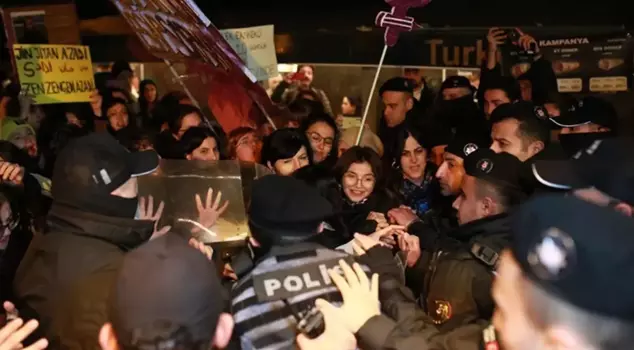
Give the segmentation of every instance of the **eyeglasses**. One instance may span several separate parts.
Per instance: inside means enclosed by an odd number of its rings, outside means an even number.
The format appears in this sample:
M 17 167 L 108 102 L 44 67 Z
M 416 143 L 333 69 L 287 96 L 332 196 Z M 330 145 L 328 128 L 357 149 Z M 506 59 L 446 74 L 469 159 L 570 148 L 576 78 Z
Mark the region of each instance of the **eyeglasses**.
M 332 146 L 334 142 L 334 139 L 330 137 L 326 137 L 326 138 L 323 137 L 319 134 L 315 132 L 310 132 L 306 134 L 310 139 L 316 143 L 319 143 L 324 142 L 325 145 Z
M 254 146 L 261 142 L 259 138 L 255 136 L 247 136 L 249 137 L 244 137 L 239 140 L 236 145 L 236 149 L 237 148 L 244 146 Z

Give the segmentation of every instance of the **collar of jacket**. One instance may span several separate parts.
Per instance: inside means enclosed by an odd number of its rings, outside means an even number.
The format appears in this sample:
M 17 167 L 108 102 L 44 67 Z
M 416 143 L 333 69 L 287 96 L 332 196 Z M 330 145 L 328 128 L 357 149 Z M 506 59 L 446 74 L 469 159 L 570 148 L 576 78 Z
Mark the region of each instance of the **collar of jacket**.
M 449 236 L 463 242 L 473 241 L 474 239 L 479 241 L 484 240 L 494 240 L 497 238 L 501 238 L 505 240 L 509 238 L 511 232 L 510 225 L 510 216 L 506 213 L 500 214 L 473 221 L 467 224 L 461 226 L 451 232 Z
M 53 204 L 48 216 L 51 231 L 57 231 L 68 232 L 75 235 L 90 237 L 108 242 L 120 247 L 122 250 L 130 250 L 135 248 L 148 241 L 154 231 L 154 223 L 150 221 L 110 217 L 82 211 L 60 204 Z

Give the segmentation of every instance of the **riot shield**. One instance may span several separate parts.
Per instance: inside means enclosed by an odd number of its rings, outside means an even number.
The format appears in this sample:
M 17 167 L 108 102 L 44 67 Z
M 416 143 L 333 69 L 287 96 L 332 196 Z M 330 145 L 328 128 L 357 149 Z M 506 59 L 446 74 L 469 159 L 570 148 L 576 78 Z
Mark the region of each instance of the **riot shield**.
M 161 201 L 165 204 L 158 227 L 171 226 L 170 232 L 180 234 L 186 237 L 193 237 L 207 244 L 237 243 L 244 242 L 249 234 L 245 205 L 250 201 L 251 186 L 254 179 L 270 173 L 268 169 L 258 164 L 229 161 L 205 162 L 181 160 L 161 160 L 160 167 L 153 174 L 139 178 L 139 196 L 146 198 L 152 196 L 155 209 Z

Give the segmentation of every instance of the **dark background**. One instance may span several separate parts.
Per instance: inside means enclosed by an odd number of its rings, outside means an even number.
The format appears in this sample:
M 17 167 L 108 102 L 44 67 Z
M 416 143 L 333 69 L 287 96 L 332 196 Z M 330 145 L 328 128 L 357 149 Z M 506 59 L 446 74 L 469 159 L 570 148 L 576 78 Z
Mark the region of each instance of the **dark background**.
M 568 0 L 434 0 L 429 6 L 423 9 L 410 10 L 410 14 L 420 23 L 424 23 L 435 27 L 456 26 L 532 26 L 538 24 L 546 26 L 577 26 L 624 25 L 628 28 L 634 27 L 634 12 L 630 11 L 626 1 L 614 0 L 602 0 L 597 2 Z M 377 11 L 388 9 L 387 5 L 381 0 L 298 0 L 294 1 L 282 0 L 196 0 L 199 6 L 218 28 L 226 28 L 268 24 L 274 24 L 277 32 L 300 30 L 331 29 L 351 29 L 363 25 L 372 26 Z M 85 19 L 117 14 L 115 7 L 107 0 L 80 0 L 75 2 L 81 19 Z M 57 0 L 3 0 L 1 4 L 8 7 L 22 5 L 64 3 L 69 1 Z

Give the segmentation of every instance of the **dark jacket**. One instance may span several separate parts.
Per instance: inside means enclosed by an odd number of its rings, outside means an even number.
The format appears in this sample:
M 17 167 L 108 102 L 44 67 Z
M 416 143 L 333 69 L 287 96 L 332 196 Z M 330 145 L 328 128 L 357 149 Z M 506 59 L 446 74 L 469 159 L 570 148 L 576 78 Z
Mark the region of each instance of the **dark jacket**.
M 54 204 L 49 214 L 50 231 L 45 234 L 34 238 L 18 269 L 14 282 L 14 289 L 20 311 L 28 318 L 35 317 L 41 321 L 40 330 L 46 333 L 53 317 L 55 317 L 54 309 L 60 299 L 64 297 L 71 286 L 119 258 L 126 252 L 132 250 L 148 240 L 153 232 L 153 222 L 108 217 L 81 211 L 64 206 Z
M 408 280 L 422 280 L 423 289 L 420 295 L 420 303 L 442 332 L 450 331 L 464 325 L 485 322 L 491 319 L 494 305 L 490 292 L 495 268 L 500 253 L 510 242 L 509 217 L 505 214 L 500 214 L 463 225 L 446 236 L 439 239 L 433 252 L 427 259 L 420 259 L 418 265 L 407 271 Z
M 352 203 L 344 199 L 341 209 L 343 221 L 349 233 L 359 233 L 370 234 L 376 231 L 377 225 L 376 221 L 371 220 L 367 220 L 368 215 L 373 212 L 385 214 L 387 219 L 387 212 L 392 209 L 401 206 L 397 197 L 389 191 L 385 190 L 375 189 L 375 192 L 371 195 L 362 203 Z

